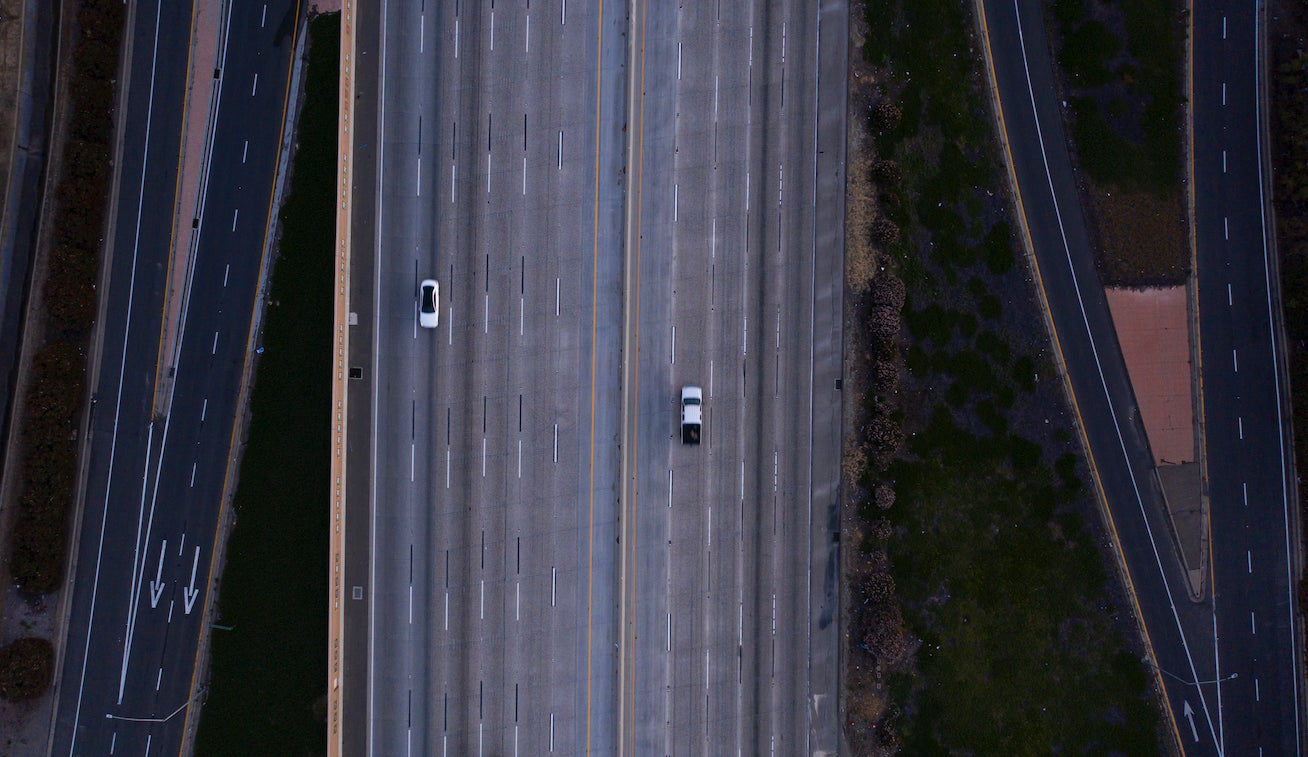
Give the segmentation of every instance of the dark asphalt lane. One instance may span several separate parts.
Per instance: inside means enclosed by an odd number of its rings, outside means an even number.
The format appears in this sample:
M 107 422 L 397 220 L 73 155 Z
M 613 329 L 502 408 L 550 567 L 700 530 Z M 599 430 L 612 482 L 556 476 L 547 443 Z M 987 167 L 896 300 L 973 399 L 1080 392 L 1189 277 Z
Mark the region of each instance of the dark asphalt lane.
M 1040 2 L 1001 0 L 984 4 L 1002 116 L 1022 204 L 1057 339 L 1108 508 L 1110 525 L 1120 546 L 1132 590 L 1171 710 L 1175 726 L 1190 754 L 1217 753 L 1220 737 L 1218 690 L 1212 682 L 1217 676 L 1211 604 L 1189 602 L 1175 547 L 1169 533 L 1144 436 L 1101 286 L 1097 279 L 1063 130 Z
M 284 0 L 270 4 L 240 1 L 232 6 L 212 161 L 173 391 L 166 415 L 151 420 L 162 296 L 168 265 L 182 101 L 191 15 L 165 6 L 160 17 L 153 103 L 149 99 L 149 63 L 155 42 L 153 8 L 136 8 L 127 141 L 149 150 L 145 181 L 123 171 L 104 349 L 74 597 L 56 721 L 55 754 L 174 752 L 180 749 L 211 572 L 214 541 L 237 415 L 237 402 L 260 275 L 293 41 L 296 2 Z M 135 237 L 136 198 L 142 187 L 140 243 Z M 148 148 L 140 115 L 152 116 Z M 114 334 L 113 325 L 127 323 L 123 337 Z
M 1238 676 L 1221 684 L 1219 740 L 1228 754 L 1300 754 L 1302 700 L 1300 659 L 1294 587 L 1299 573 L 1287 412 L 1282 358 L 1277 352 L 1279 305 L 1275 297 L 1271 217 L 1265 215 L 1264 127 L 1259 110 L 1259 47 L 1263 34 L 1255 4 L 1208 0 L 1194 5 L 1193 161 L 1202 361 L 1212 542 L 1212 575 L 1220 667 L 1215 678 Z

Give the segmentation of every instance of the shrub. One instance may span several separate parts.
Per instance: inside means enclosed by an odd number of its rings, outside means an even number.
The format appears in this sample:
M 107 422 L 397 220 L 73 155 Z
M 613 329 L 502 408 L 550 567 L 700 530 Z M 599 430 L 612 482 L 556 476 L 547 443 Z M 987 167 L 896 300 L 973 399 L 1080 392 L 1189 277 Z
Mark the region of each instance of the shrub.
M 0 648 L 0 697 L 11 702 L 29 701 L 43 695 L 51 684 L 54 652 L 51 642 L 45 638 L 23 637 Z

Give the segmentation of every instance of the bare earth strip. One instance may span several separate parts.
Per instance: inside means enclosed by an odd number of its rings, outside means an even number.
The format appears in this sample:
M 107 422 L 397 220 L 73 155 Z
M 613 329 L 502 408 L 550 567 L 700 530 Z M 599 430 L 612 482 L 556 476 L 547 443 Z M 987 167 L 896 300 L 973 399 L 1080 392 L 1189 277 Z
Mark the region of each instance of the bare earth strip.
M 1195 462 L 1194 409 L 1191 390 L 1191 368 L 1186 287 L 1182 286 L 1138 290 L 1108 287 L 1105 292 L 1153 457 L 1156 465 Z

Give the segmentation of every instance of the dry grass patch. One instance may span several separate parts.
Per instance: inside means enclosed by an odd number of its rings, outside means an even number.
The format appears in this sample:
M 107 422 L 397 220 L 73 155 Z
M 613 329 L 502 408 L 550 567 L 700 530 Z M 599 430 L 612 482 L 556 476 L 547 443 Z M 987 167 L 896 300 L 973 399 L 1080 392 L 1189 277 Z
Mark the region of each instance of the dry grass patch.
M 1105 286 L 1155 286 L 1183 284 L 1190 268 L 1183 212 L 1178 194 L 1162 197 L 1148 192 L 1126 191 L 1111 188 L 1095 193 L 1096 224 L 1099 237 L 1096 253 Z

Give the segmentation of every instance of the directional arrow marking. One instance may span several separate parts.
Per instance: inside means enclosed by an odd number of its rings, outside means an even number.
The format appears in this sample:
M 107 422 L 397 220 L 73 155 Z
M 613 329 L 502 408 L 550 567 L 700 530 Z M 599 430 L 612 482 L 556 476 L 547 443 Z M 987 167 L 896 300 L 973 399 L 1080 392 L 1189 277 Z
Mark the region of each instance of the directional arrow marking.
M 156 577 L 151 583 L 150 587 L 151 593 L 151 605 L 152 609 L 157 607 L 158 602 L 162 595 L 164 587 L 161 577 L 164 557 L 168 541 L 164 540 L 161 545 L 160 556 L 157 570 Z
M 195 582 L 200 552 L 198 545 L 195 550 L 192 570 L 190 580 L 190 584 L 184 591 L 184 597 L 185 613 L 189 615 L 200 592 L 195 587 Z
M 1189 722 L 1190 728 L 1192 732 L 1193 741 L 1198 742 L 1198 737 L 1196 727 L 1194 721 L 1194 713 L 1188 701 L 1184 699 L 1183 714 Z

